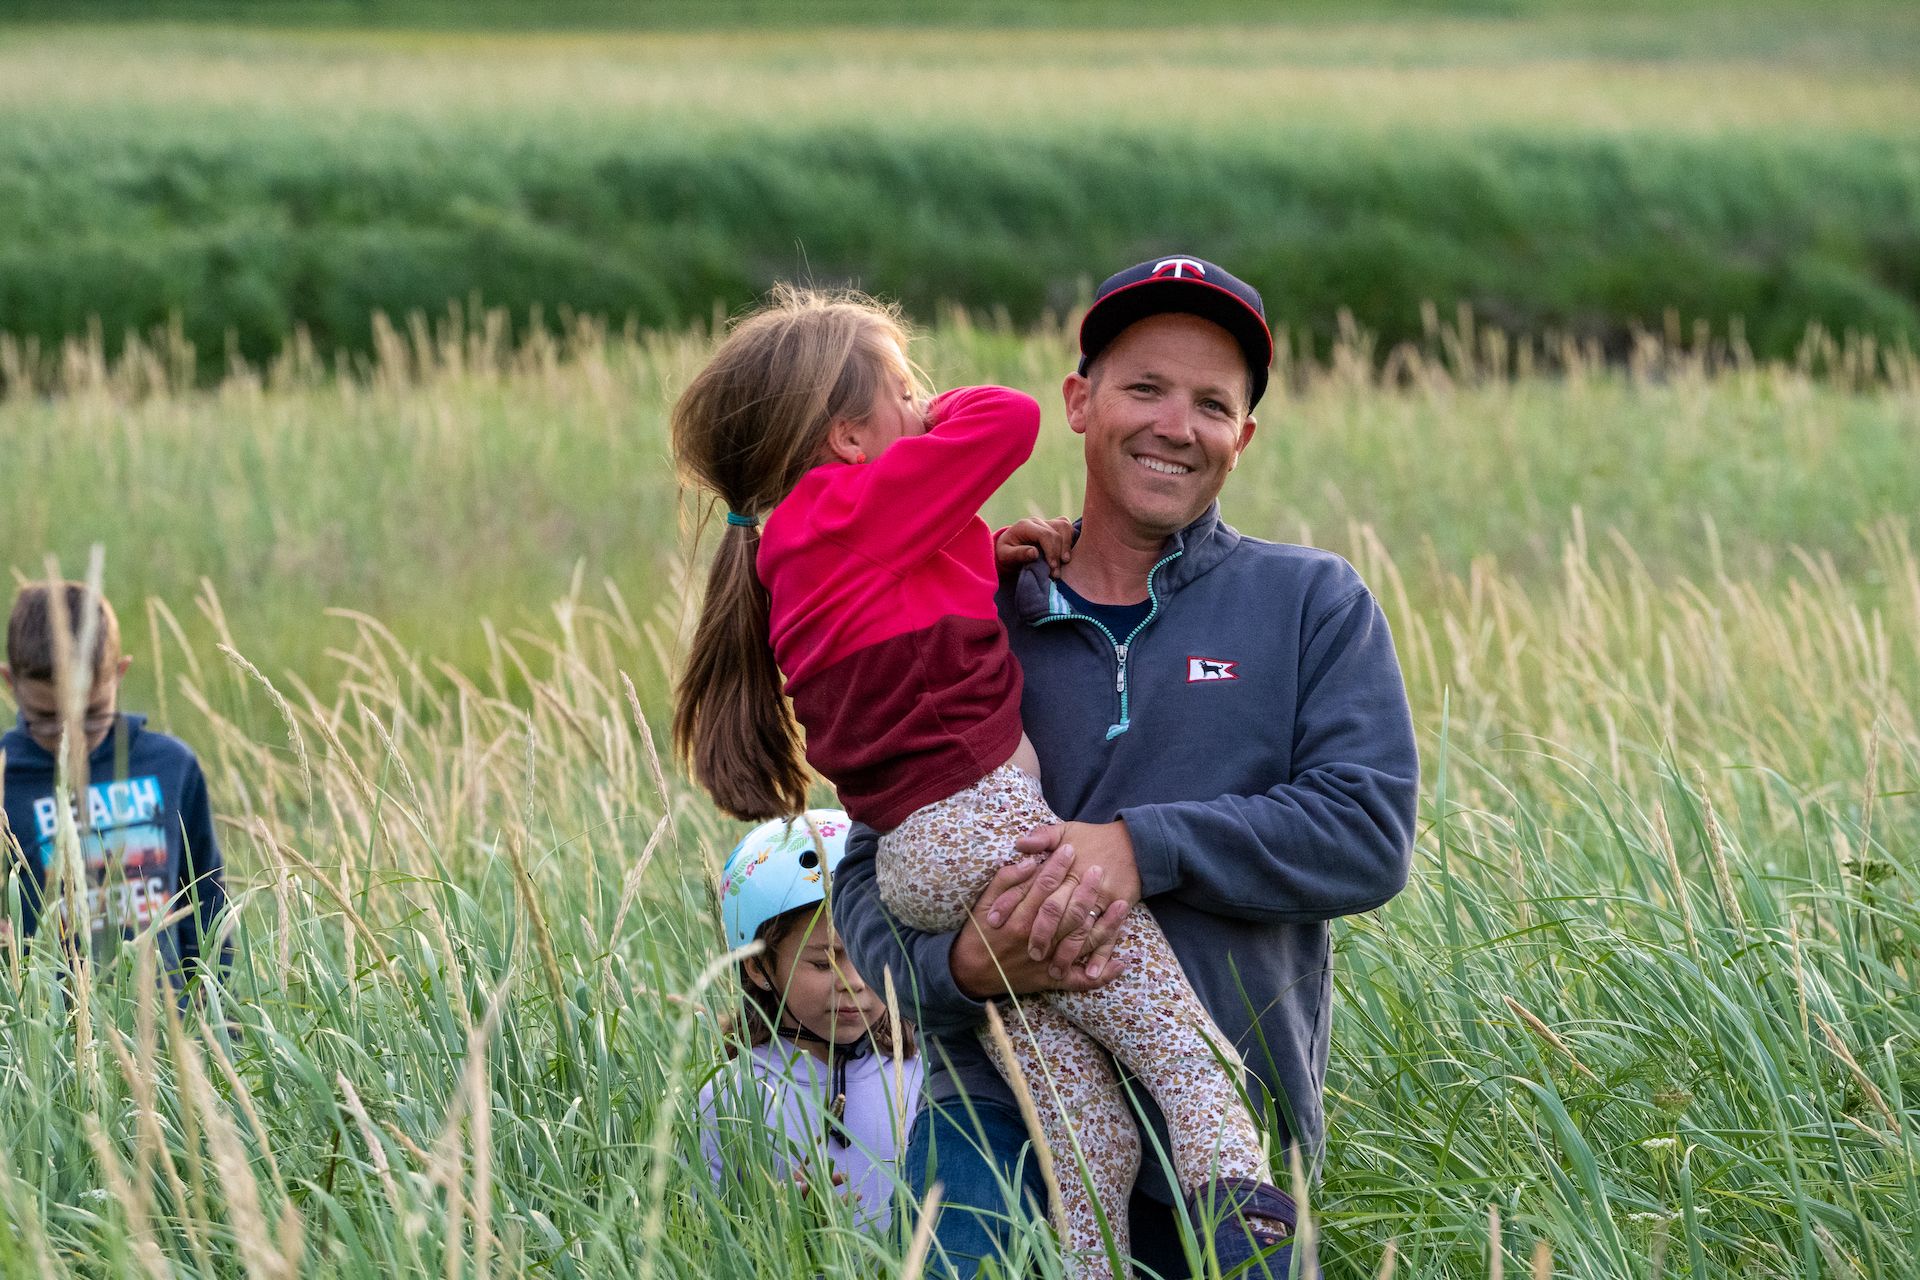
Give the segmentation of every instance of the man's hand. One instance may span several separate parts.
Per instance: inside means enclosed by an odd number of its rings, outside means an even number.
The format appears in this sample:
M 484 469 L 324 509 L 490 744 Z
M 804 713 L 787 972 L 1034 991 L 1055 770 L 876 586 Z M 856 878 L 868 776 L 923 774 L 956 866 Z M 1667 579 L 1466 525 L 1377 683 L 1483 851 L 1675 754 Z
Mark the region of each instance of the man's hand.
M 1092 915 L 1082 914 L 1080 928 L 1066 931 L 1074 946 L 1064 954 L 1032 953 L 1033 919 L 1043 905 L 1075 879 L 1076 852 L 1072 846 L 1053 842 L 1045 855 L 1030 855 L 999 870 L 977 900 L 972 917 L 959 931 L 950 953 L 950 968 L 960 989 L 976 1000 L 1008 995 L 1028 995 L 1051 990 L 1088 991 L 1107 984 L 1124 969 L 1111 955 L 1130 900 L 1099 893 L 1103 906 Z M 1104 872 L 1095 879 L 1095 891 L 1104 876 Z
M 1028 948 L 1032 958 L 1052 957 L 1051 969 L 1066 971 L 1083 960 L 1091 972 L 1102 947 L 1110 950 L 1120 920 L 1140 896 L 1142 886 L 1129 833 L 1121 820 L 1103 824 L 1073 822 L 1037 828 L 1014 843 L 1022 854 L 1057 856 L 1058 850 L 1073 849 L 1075 859 L 1056 885 L 1031 909 Z M 988 919 L 1009 917 L 1014 911 L 1012 895 L 1005 894 L 988 904 Z M 1111 932 L 1103 928 L 1117 903 Z
M 995 555 L 998 568 L 1003 571 L 1023 565 L 1044 557 L 1055 576 L 1070 559 L 1074 536 L 1072 521 L 1064 517 L 1049 519 L 1030 517 L 1003 528 L 995 537 Z

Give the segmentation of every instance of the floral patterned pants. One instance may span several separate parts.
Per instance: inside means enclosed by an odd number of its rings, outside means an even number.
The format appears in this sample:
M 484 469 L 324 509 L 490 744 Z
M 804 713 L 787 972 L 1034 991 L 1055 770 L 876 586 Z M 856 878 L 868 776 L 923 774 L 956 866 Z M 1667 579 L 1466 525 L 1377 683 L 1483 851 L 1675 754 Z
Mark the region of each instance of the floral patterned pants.
M 1157 1102 L 1167 1122 L 1178 1183 L 1189 1194 L 1216 1176 L 1268 1181 L 1269 1168 L 1259 1131 L 1241 1095 L 1242 1061 L 1202 1006 L 1151 912 L 1136 904 L 1126 917 L 1114 954 L 1127 962 L 1120 977 L 1091 993 L 1056 992 L 1000 1004 L 1011 1042 L 1059 1172 L 1070 1249 L 1097 1272 L 1104 1249 L 1096 1197 L 1123 1255 L 1127 1250 L 1127 1204 L 1140 1159 L 1140 1139 L 1108 1054 L 1126 1066 Z M 958 928 L 996 870 L 1014 858 L 1013 841 L 1038 826 L 1058 823 L 1034 777 L 1008 763 L 958 794 L 921 808 L 880 839 L 876 865 L 878 888 L 890 912 L 907 926 L 936 933 Z M 991 1040 L 982 1041 L 1004 1076 L 1012 1073 Z

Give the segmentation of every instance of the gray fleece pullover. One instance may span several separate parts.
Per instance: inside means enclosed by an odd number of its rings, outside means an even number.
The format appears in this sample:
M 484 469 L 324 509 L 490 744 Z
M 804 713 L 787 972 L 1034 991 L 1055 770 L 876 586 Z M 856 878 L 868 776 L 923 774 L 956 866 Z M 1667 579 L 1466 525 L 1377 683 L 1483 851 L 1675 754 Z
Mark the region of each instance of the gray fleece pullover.
M 1045 795 L 1059 815 L 1084 822 L 1126 821 L 1146 900 L 1205 1005 L 1236 1046 L 1282 1120 L 1281 1141 L 1298 1143 L 1316 1164 L 1324 1137 L 1322 1089 L 1328 1053 L 1331 995 L 1330 920 L 1379 907 L 1405 886 L 1414 832 L 1418 766 L 1406 694 L 1384 615 L 1353 567 L 1331 552 L 1246 538 L 1220 520 L 1216 506 L 1171 539 L 1149 578 L 1154 610 L 1130 636 L 1118 637 L 1069 610 L 1040 561 L 1001 585 L 1000 611 L 1025 674 L 1022 719 L 1041 760 Z M 929 1044 L 929 1098 L 1012 1101 L 1008 1088 L 974 1039 L 986 1009 L 957 988 L 948 962 L 954 934 L 922 934 L 890 919 L 874 881 L 875 833 L 856 825 L 833 885 L 834 915 L 856 966 L 874 983 L 890 967 Z M 1172 1198 L 1149 1145 L 1140 1186 L 1164 1202 Z M 1142 1092 L 1143 1116 L 1164 1142 L 1164 1121 Z

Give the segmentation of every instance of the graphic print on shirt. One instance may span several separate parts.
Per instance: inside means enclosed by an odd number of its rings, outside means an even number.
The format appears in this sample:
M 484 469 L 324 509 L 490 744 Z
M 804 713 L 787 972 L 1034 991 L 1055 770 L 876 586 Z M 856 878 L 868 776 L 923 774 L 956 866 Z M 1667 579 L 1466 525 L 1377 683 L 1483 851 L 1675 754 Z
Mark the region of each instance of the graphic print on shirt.
M 1238 680 L 1237 668 L 1239 661 L 1195 656 L 1188 656 L 1187 683 Z
M 149 776 L 95 784 L 88 788 L 87 829 L 82 836 L 82 853 L 86 871 L 88 917 L 97 936 L 106 930 L 141 929 L 163 912 L 172 892 L 167 878 L 168 848 L 163 821 L 166 808 L 158 778 Z M 55 856 L 56 802 L 51 795 L 34 801 L 39 856 L 51 882 Z

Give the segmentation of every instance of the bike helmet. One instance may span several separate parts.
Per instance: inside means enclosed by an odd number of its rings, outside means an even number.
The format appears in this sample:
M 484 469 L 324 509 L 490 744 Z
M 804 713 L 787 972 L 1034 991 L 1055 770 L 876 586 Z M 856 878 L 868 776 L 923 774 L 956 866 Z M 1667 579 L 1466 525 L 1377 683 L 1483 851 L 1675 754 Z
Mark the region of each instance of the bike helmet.
M 729 947 L 739 948 L 751 941 L 765 922 L 789 911 L 825 900 L 826 879 L 842 860 L 852 820 L 841 810 L 818 809 L 794 818 L 768 821 L 750 831 L 727 857 L 719 887 L 722 919 Z

